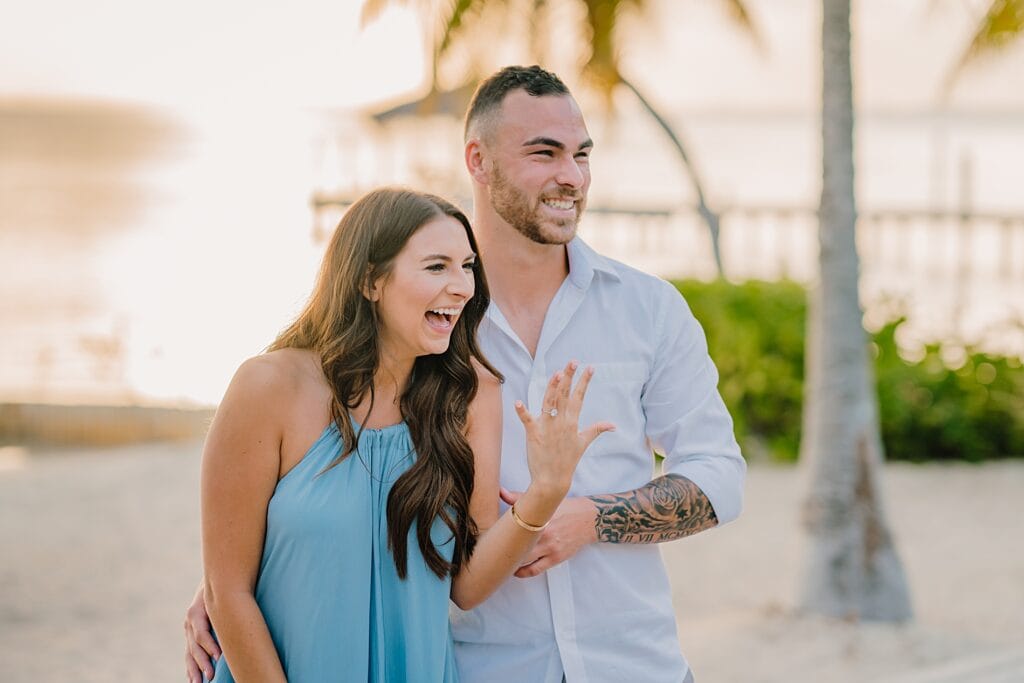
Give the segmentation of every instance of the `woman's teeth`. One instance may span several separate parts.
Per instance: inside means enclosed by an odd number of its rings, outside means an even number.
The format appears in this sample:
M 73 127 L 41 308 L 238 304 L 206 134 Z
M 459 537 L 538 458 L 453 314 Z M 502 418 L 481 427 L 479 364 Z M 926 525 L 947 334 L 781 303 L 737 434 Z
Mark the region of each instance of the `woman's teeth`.
M 461 311 L 461 308 L 439 308 L 427 310 L 426 316 L 429 323 L 434 326 L 440 328 L 449 329 L 452 325 L 454 321 Z

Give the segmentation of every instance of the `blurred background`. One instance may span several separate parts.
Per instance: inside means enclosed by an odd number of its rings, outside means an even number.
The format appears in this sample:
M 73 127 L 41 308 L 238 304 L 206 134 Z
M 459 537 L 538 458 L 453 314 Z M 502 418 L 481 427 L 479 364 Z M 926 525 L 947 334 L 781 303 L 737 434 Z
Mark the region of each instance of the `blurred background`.
M 890 523 L 907 570 L 916 619 L 895 625 L 801 616 L 792 597 L 799 579 L 801 474 L 794 466 L 800 439 L 807 287 L 817 279 L 817 212 L 821 183 L 821 3 L 814 0 L 654 0 L 620 3 L 608 35 L 588 33 L 588 4 L 578 0 L 476 2 L 301 0 L 286 7 L 224 0 L 185 0 L 166 6 L 111 0 L 90 4 L 42 0 L 5 8 L 0 37 L 0 555 L 0 680 L 13 681 L 173 680 L 182 675 L 180 620 L 201 573 L 198 534 L 198 466 L 202 434 L 235 368 L 267 345 L 307 296 L 326 240 L 346 205 L 370 188 L 394 182 L 441 193 L 471 208 L 462 159 L 461 118 L 477 78 L 505 64 L 539 62 L 561 74 L 577 96 L 596 144 L 583 238 L 604 253 L 676 282 L 704 326 L 751 470 L 746 516 L 726 529 L 666 547 L 684 650 L 701 681 L 1024 680 L 1024 189 L 1024 35 L 1024 4 L 1013 0 L 858 0 L 852 7 L 860 290 L 877 379 Z

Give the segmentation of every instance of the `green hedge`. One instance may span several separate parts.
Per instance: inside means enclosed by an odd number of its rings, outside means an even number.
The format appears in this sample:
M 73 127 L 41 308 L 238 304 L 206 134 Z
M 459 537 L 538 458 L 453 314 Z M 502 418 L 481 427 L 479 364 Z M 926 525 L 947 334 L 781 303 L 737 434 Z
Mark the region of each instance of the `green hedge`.
M 897 350 L 896 333 L 904 318 L 893 320 L 872 336 L 883 438 L 888 458 L 917 461 L 961 459 L 974 461 L 1005 457 L 1024 457 L 1024 368 L 1019 358 L 998 356 L 940 341 L 916 350 L 914 361 L 904 358 Z M 689 281 L 674 282 L 704 327 L 711 352 L 720 373 L 720 391 L 735 420 L 737 436 L 748 457 L 792 461 L 798 456 L 803 386 L 806 292 L 797 283 L 751 281 L 742 283 Z M 942 359 L 960 355 L 955 368 Z

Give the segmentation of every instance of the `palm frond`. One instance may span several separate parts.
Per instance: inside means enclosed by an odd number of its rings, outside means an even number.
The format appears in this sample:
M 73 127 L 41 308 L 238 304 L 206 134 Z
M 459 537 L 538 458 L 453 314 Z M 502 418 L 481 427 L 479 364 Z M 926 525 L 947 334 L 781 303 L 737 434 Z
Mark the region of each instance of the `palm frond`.
M 545 31 L 548 14 L 548 0 L 532 0 L 532 5 L 528 14 L 530 30 L 529 38 L 530 44 L 530 51 L 537 64 L 544 64 L 547 60 L 547 48 L 545 44 Z
M 722 0 L 728 12 L 739 27 L 745 31 L 757 47 L 762 50 L 765 48 L 765 44 L 764 39 L 753 18 L 748 8 L 745 0 Z
M 364 28 L 378 18 L 389 5 L 407 5 L 410 0 L 364 0 L 360 14 L 360 26 Z
M 980 22 L 969 44 L 947 77 L 944 89 L 949 89 L 966 66 L 978 59 L 981 55 L 1004 49 L 1016 40 L 1024 36 L 1024 0 L 992 0 L 987 12 Z
M 443 19 L 443 23 L 437 49 L 437 55 L 439 56 L 445 53 L 450 46 L 454 36 L 464 25 L 467 15 L 471 10 L 476 9 L 483 5 L 486 0 L 457 0 L 451 10 L 451 12 L 447 19 Z
M 614 39 L 614 33 L 620 10 L 627 0 L 583 0 L 586 7 L 586 29 L 589 34 L 590 54 L 583 67 L 584 74 L 593 87 L 601 94 L 610 106 L 613 89 L 622 82 L 622 78 L 619 68 L 619 58 Z M 639 4 L 634 0 L 633 4 Z
M 1024 33 L 1024 0 L 994 0 L 977 30 L 967 50 L 965 56 L 969 59 L 989 50 L 997 50 L 1005 47 Z

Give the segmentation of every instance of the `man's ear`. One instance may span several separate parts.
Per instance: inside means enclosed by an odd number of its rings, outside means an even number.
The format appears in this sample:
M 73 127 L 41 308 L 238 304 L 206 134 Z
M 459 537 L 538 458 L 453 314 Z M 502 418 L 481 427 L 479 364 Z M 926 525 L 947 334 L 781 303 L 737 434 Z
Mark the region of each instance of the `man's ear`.
M 466 144 L 464 152 L 467 170 L 474 181 L 485 185 L 489 184 L 489 174 L 490 164 L 488 160 L 481 140 L 477 138 L 471 138 Z

